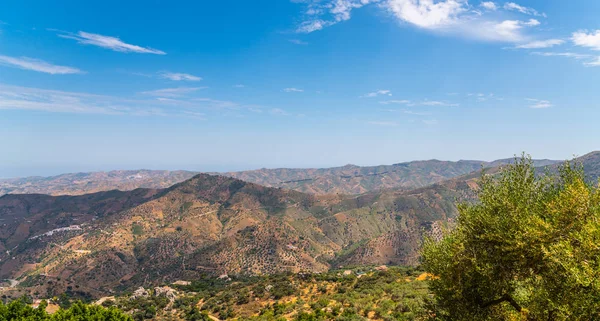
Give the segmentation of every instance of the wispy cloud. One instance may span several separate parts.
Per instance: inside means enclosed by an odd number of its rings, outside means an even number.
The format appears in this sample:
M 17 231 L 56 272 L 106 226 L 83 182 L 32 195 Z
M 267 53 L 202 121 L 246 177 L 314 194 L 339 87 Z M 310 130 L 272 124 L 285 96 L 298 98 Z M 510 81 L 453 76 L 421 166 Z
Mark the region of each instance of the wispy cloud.
M 595 67 L 600 66 L 600 57 L 595 55 L 575 53 L 571 52 L 532 52 L 533 55 L 537 55 L 547 57 L 561 57 L 570 58 L 578 60 L 585 60 L 582 65 L 589 67 Z
M 278 108 L 272 108 L 269 112 L 270 114 L 275 115 L 281 116 L 285 116 L 290 115 L 287 112 L 282 109 Z
M 384 105 L 395 104 L 402 104 L 408 106 L 430 106 L 451 107 L 455 107 L 460 105 L 457 103 L 452 103 L 444 101 L 430 100 L 426 99 L 421 101 L 401 100 L 394 100 L 380 101 L 379 103 Z
M 322 1 L 312 1 L 294 1 L 307 4 L 307 8 L 305 13 L 308 19 L 301 23 L 296 30 L 298 33 L 311 33 L 333 25 L 350 19 L 352 10 L 362 7 L 371 3 L 377 3 L 381 0 L 337 0 L 320 2 Z
M 550 101 L 537 99 L 527 98 L 526 100 L 530 102 L 531 103 L 529 106 L 530 108 L 537 109 L 541 109 L 553 107 L 553 105 Z
M 517 11 L 524 14 L 536 16 L 546 17 L 546 13 L 540 13 L 536 10 L 532 8 L 522 6 L 513 2 L 508 2 L 504 4 L 504 9 L 507 10 L 513 11 Z
M 398 109 L 381 109 L 381 111 L 393 113 L 402 113 L 410 115 L 419 116 L 428 116 L 432 114 L 428 112 L 417 112 L 409 110 L 403 109 L 402 110 Z
M 61 32 L 57 35 L 63 38 L 76 40 L 80 44 L 92 45 L 108 49 L 119 52 L 132 53 L 140 53 L 164 55 L 167 54 L 163 51 L 147 47 L 143 47 L 136 45 L 126 43 L 116 37 L 108 36 L 80 31 L 77 33 Z
M 409 100 L 388 100 L 386 101 L 380 101 L 380 104 L 385 104 L 383 105 L 392 104 L 409 104 L 412 102 Z
M 169 79 L 175 81 L 199 81 L 203 79 L 200 77 L 185 73 L 160 72 L 160 77 L 167 79 Z
M 565 57 L 577 59 L 585 59 L 593 57 L 592 55 L 586 54 L 582 54 L 570 52 L 532 52 L 533 55 L 536 55 L 550 57 L 556 56 L 557 57 Z
M 76 68 L 51 64 L 42 60 L 25 57 L 12 57 L 0 55 L 0 65 L 2 65 L 40 72 L 51 74 L 79 74 L 84 72 Z
M 438 120 L 434 119 L 430 119 L 426 120 L 421 121 L 426 125 L 432 126 L 433 125 L 437 125 L 439 123 Z
M 162 111 L 151 107 L 141 108 L 134 107 L 130 101 L 109 96 L 51 90 L 14 86 L 0 85 L 0 109 L 25 110 L 64 113 L 96 114 L 117 115 L 137 115 L 157 113 Z
M 417 116 L 427 116 L 431 115 L 431 113 L 421 112 L 416 112 L 408 110 L 403 110 L 402 112 L 406 114 Z
M 377 126 L 388 127 L 394 127 L 399 125 L 395 122 L 391 121 L 369 121 L 368 124 Z
M 596 57 L 595 58 L 595 59 L 591 61 L 585 62 L 584 65 L 591 67 L 599 67 L 600 65 L 600 56 Z
M 456 107 L 460 105 L 457 103 L 452 103 L 441 101 L 434 101 L 427 100 L 420 102 L 414 104 L 416 105 L 431 106 L 450 107 Z
M 98 114 L 120 116 L 152 116 L 185 117 L 196 119 L 204 119 L 210 116 L 243 116 L 244 114 L 263 110 L 260 106 L 243 104 L 231 101 L 221 100 L 203 97 L 201 98 L 185 96 L 191 91 L 169 89 L 160 91 L 162 95 L 124 97 L 52 90 L 5 85 L 0 84 L 0 110 L 23 110 L 60 113 L 89 114 Z M 176 96 L 170 96 L 174 92 Z
M 297 45 L 306 45 L 310 44 L 308 42 L 297 39 L 290 39 L 289 42 L 290 42 Z
M 242 84 L 237 84 L 232 87 L 236 88 L 245 88 L 246 86 Z
M 378 91 L 371 92 L 361 96 L 359 97 L 363 98 L 371 98 L 379 96 L 392 96 L 392 94 L 390 90 L 376 90 Z
M 203 89 L 208 88 L 206 87 L 178 87 L 176 88 L 167 88 L 148 91 L 141 92 L 141 94 L 156 96 L 169 97 L 178 97 Z
M 545 40 L 542 40 L 534 41 L 516 46 L 515 48 L 524 49 L 537 49 L 548 48 L 564 44 L 565 42 L 564 40 L 560 39 L 549 39 Z
M 304 90 L 303 89 L 293 88 L 295 87 L 292 87 L 288 88 L 284 88 L 283 91 L 288 93 L 295 92 L 304 92 Z

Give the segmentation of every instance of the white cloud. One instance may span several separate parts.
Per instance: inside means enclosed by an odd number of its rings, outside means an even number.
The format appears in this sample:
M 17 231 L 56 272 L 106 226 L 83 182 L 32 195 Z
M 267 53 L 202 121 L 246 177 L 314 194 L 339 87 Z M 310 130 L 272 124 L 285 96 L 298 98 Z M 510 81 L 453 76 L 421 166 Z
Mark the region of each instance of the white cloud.
M 428 116 L 432 114 L 430 113 L 416 112 L 408 110 L 403 110 L 403 113 L 417 116 Z
M 427 98 L 426 100 L 418 101 L 414 102 L 409 100 L 394 100 L 380 101 L 380 104 L 386 105 L 393 104 L 402 104 L 408 106 L 429 106 L 452 107 L 456 107 L 460 105 L 457 103 L 452 103 L 444 101 L 428 100 Z
M 303 89 L 293 88 L 295 87 L 291 87 L 289 88 L 284 88 L 283 91 L 286 92 L 290 93 L 291 92 L 304 92 L 304 90 Z
M 524 25 L 529 26 L 537 26 L 541 24 L 538 20 L 534 19 L 530 19 L 529 21 L 523 23 Z
M 553 107 L 553 103 L 552 105 L 551 102 L 546 100 L 541 100 L 537 99 L 527 98 L 526 100 L 531 102 L 532 103 L 528 106 L 531 108 L 536 109 L 543 109 L 551 107 Z
M 518 43 L 531 42 L 533 37 L 527 35 L 524 27 L 532 27 L 540 25 L 540 21 L 533 19 L 527 21 L 513 20 L 498 20 L 499 14 L 491 13 L 499 8 L 493 1 L 482 1 L 479 6 L 485 10 L 478 10 L 469 4 L 468 0 L 315 0 L 295 1 L 307 5 L 312 15 L 298 27 L 297 31 L 306 33 L 313 32 L 351 18 L 351 10 L 373 3 L 378 3 L 380 8 L 387 11 L 400 21 L 406 24 L 441 34 L 464 37 L 484 41 Z M 504 5 L 505 10 L 514 10 L 537 16 L 545 16 L 534 9 L 520 6 L 511 2 Z
M 456 103 L 451 103 L 440 101 L 435 101 L 425 100 L 425 101 L 418 103 L 414 104 L 416 105 L 431 106 L 450 107 L 456 107 L 460 105 Z
M 573 33 L 571 39 L 575 45 L 590 48 L 593 50 L 600 50 L 600 30 L 596 30 L 588 33 L 589 32 L 585 30 L 581 30 Z
M 549 39 L 545 40 L 542 40 L 534 41 L 516 46 L 515 48 L 524 49 L 537 49 L 548 48 L 564 44 L 565 42 L 564 40 L 560 39 Z
M 175 81 L 199 81 L 203 79 L 200 77 L 189 74 L 183 73 L 179 73 L 163 72 L 159 74 L 162 78 L 169 79 Z
M 175 88 L 169 88 L 140 92 L 143 94 L 155 96 L 170 97 L 178 97 L 203 89 L 208 88 L 206 87 L 179 87 Z
M 594 57 L 591 55 L 585 54 L 581 54 L 569 52 L 532 52 L 532 54 L 542 56 L 551 57 L 555 56 L 560 57 L 565 57 L 577 59 L 584 59 Z
M 116 37 L 107 36 L 80 31 L 76 34 L 72 33 L 61 33 L 57 36 L 64 38 L 76 40 L 78 43 L 97 46 L 119 52 L 123 52 L 127 53 L 131 52 L 136 53 L 143 53 L 165 55 L 166 53 L 160 50 L 147 47 L 143 47 L 126 43 Z
M 599 57 L 595 57 L 595 59 L 591 61 L 585 62 L 584 64 L 585 66 L 594 67 L 599 67 L 600 65 L 600 55 Z
M 505 20 L 500 22 L 489 20 L 472 20 L 464 23 L 457 26 L 455 32 L 458 31 L 462 35 L 471 38 L 487 41 L 498 42 L 517 43 L 532 42 L 531 37 L 526 34 L 525 29 L 527 27 L 534 27 L 538 22 L 534 18 L 528 21 L 514 20 Z
M 394 127 L 399 125 L 395 122 L 389 121 L 369 121 L 368 124 L 377 126 L 388 127 Z
M 522 6 L 513 2 L 508 2 L 504 4 L 504 9 L 506 10 L 513 11 L 517 11 L 521 13 L 529 15 L 546 17 L 545 13 L 540 13 L 536 10 L 532 8 Z
M 380 101 L 380 104 L 385 104 L 383 105 L 392 104 L 409 104 L 412 102 L 409 100 L 388 100 L 386 101 Z
M 41 60 L 25 57 L 12 57 L 0 55 L 0 65 L 10 66 L 22 69 L 29 70 L 51 74 L 74 74 L 83 73 L 82 71 L 76 68 L 64 66 L 54 65 Z
M 446 26 L 456 22 L 460 14 L 468 11 L 468 2 L 465 0 L 448 0 L 435 2 L 432 0 L 388 0 L 387 5 L 388 9 L 399 19 L 422 28 L 430 29 L 434 29 Z
M 307 45 L 310 43 L 297 39 L 290 39 L 289 42 L 290 42 L 297 45 Z
M 550 57 L 561 57 L 572 58 L 578 60 L 585 60 L 582 65 L 589 67 L 595 67 L 600 66 L 600 57 L 588 54 L 583 54 L 568 52 L 532 52 L 532 54 L 541 56 Z
M 359 97 L 364 98 L 371 98 L 376 97 L 382 95 L 392 96 L 392 94 L 390 90 L 377 90 L 377 91 L 365 94 L 365 95 Z
M 484 2 L 481 2 L 480 6 L 486 9 L 486 10 L 495 11 L 499 8 L 497 6 L 494 2 L 488 1 Z
M 193 118 L 201 120 L 206 120 L 205 113 L 196 112 L 192 111 L 183 111 L 182 113 L 185 115 L 191 117 L 189 118 Z
M 521 33 L 521 28 L 522 30 L 524 24 L 522 21 L 514 20 L 506 20 L 496 25 L 495 25 L 494 29 L 497 35 L 504 39 L 508 40 L 510 42 L 518 42 L 523 40 L 523 37 Z
M 287 112 L 279 108 L 273 108 L 269 111 L 272 115 L 285 116 L 290 115 Z

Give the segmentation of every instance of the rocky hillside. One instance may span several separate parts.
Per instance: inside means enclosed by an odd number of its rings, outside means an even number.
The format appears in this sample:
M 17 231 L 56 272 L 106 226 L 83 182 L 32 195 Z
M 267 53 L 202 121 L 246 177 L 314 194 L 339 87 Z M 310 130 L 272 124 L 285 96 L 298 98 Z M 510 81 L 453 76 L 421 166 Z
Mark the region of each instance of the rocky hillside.
M 483 167 L 494 167 L 510 163 L 514 159 L 505 159 L 492 162 L 474 161 L 461 161 L 455 162 L 432 160 L 411 162 L 387 165 L 363 167 L 352 165 L 340 167 L 317 169 L 264 169 L 238 172 L 216 173 L 211 174 L 227 176 L 270 187 L 279 187 L 314 194 L 358 194 L 392 188 L 408 190 L 425 186 L 479 170 Z M 116 189 L 125 191 L 137 188 L 165 188 L 190 178 L 198 173 L 186 171 L 164 171 L 140 170 L 138 171 L 117 171 L 67 174 L 51 177 L 35 177 L 0 180 L 0 194 L 28 194 L 35 193 L 53 195 L 78 195 Z M 544 160 L 535 160 L 536 166 L 542 166 L 556 163 L 558 161 Z
M 318 196 L 282 189 L 266 187 L 230 178 L 203 174 L 164 190 L 137 190 L 129 192 L 114 192 L 68 197 L 55 197 L 35 195 L 6 195 L 0 199 L 0 214 L 11 222 L 2 233 L 2 245 L 11 252 L 0 257 L 0 278 L 16 279 L 24 286 L 40 291 L 63 291 L 67 287 L 77 285 L 81 291 L 102 295 L 116 289 L 127 289 L 150 282 L 158 283 L 178 279 L 194 278 L 204 274 L 262 274 L 289 271 L 325 271 L 332 267 L 360 264 L 413 264 L 417 262 L 419 244 L 424 233 L 439 233 L 441 227 L 451 224 L 456 213 L 455 200 L 472 198 L 472 185 L 467 181 L 455 181 L 409 192 L 389 191 L 353 196 Z

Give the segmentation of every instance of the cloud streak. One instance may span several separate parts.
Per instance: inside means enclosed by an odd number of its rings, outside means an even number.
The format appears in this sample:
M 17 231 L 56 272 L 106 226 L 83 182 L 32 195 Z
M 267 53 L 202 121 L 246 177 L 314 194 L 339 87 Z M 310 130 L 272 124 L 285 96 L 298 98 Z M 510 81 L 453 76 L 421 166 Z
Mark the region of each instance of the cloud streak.
M 84 72 L 79 69 L 72 67 L 56 65 L 37 59 L 25 57 L 12 57 L 0 55 L 0 65 L 8 66 L 26 70 L 30 70 L 44 73 L 53 74 L 80 74 Z
M 304 90 L 302 89 L 291 87 L 289 88 L 284 88 L 283 91 L 288 93 L 297 92 L 304 92 Z
M 255 113 L 262 110 L 260 106 L 252 105 L 246 105 L 234 102 L 209 98 L 201 98 L 185 96 L 184 94 L 194 92 L 189 88 L 174 88 L 155 91 L 162 94 L 158 97 L 151 93 L 148 97 L 122 97 L 75 92 L 52 90 L 6 85 L 0 84 L 0 113 L 4 110 L 15 110 L 60 113 L 109 115 L 114 116 L 150 116 L 173 117 L 184 117 L 196 119 L 206 119 L 209 115 L 216 116 L 239 116 L 245 113 Z M 280 109 L 272 109 L 270 115 L 288 115 Z M 175 96 L 167 97 L 174 92 Z
M 364 95 L 360 96 L 360 98 L 372 98 L 380 96 L 392 96 L 392 94 L 390 90 L 376 90 L 378 91 L 371 92 Z
M 185 73 L 179 73 L 163 72 L 159 74 L 161 78 L 167 79 L 175 81 L 199 81 L 203 79 L 200 77 Z
M 399 125 L 395 122 L 389 121 L 369 121 L 368 124 L 376 126 L 387 127 L 394 127 Z
M 130 53 L 154 54 L 161 55 L 167 54 L 163 51 L 147 47 L 143 47 L 136 45 L 126 43 L 116 37 L 108 36 L 80 31 L 77 33 L 59 33 L 58 36 L 62 38 L 76 40 L 80 44 L 97 46 L 119 52 Z
M 564 40 L 560 39 L 546 39 L 548 40 L 544 40 L 534 41 L 516 46 L 515 48 L 522 49 L 537 49 L 548 48 L 564 44 L 565 42 Z
M 310 43 L 297 39 L 289 39 L 289 42 L 297 45 L 307 45 Z
M 416 106 L 449 107 L 456 107 L 460 105 L 457 103 L 452 103 L 444 101 L 429 100 L 425 99 L 427 100 L 418 101 L 414 102 L 415 101 L 405 100 L 393 100 L 381 101 L 378 103 L 386 105 L 391 104 L 402 104 L 408 106 Z
M 527 98 L 526 100 L 530 102 L 529 108 L 536 109 L 542 109 L 549 108 L 554 106 L 550 101 L 537 99 Z
M 179 87 L 175 88 L 167 88 L 148 91 L 141 92 L 141 94 L 149 95 L 153 96 L 172 97 L 180 97 L 190 93 L 196 92 L 196 91 L 207 88 L 208 87 Z
M 540 13 L 536 10 L 532 8 L 522 6 L 513 2 L 508 2 L 504 4 L 504 9 L 507 10 L 512 11 L 516 11 L 524 14 L 536 16 L 546 17 L 546 14 L 542 13 Z

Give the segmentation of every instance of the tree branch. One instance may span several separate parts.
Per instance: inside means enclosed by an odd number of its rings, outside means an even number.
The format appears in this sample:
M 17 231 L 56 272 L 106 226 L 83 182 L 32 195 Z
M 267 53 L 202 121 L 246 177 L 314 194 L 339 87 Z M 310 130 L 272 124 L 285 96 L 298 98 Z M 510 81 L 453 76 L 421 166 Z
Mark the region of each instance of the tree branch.
M 485 308 L 505 302 L 507 302 L 520 313 L 522 311 L 522 307 L 509 295 L 508 294 L 504 294 L 501 298 L 490 301 L 481 305 L 484 309 Z

